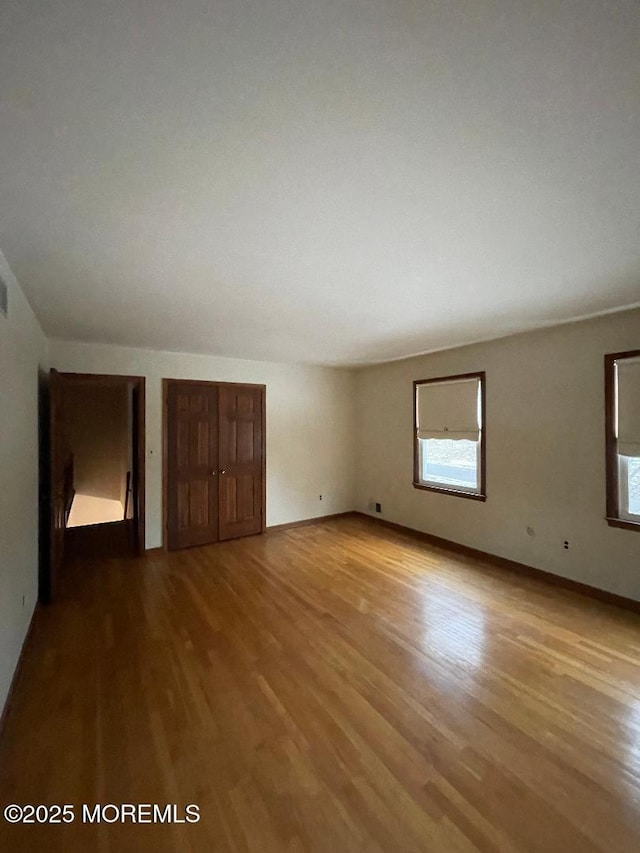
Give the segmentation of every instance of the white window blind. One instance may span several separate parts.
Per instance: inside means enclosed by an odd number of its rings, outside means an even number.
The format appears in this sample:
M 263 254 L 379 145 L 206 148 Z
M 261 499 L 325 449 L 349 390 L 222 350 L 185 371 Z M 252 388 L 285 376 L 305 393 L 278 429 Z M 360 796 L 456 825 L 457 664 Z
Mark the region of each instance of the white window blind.
M 617 450 L 619 455 L 629 457 L 640 458 L 640 360 L 621 360 L 616 362 L 617 372 Z
M 441 439 L 479 441 L 480 436 L 479 409 L 479 392 L 480 382 L 478 378 L 438 382 L 417 386 L 417 429 L 419 439 Z

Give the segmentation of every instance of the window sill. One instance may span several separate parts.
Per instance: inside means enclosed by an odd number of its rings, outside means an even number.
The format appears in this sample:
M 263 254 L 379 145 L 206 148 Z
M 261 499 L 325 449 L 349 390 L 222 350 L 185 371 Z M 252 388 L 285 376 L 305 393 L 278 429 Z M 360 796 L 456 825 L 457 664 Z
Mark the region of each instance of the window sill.
M 483 502 L 487 499 L 486 494 L 468 492 L 460 490 L 415 482 L 411 483 L 415 489 L 439 493 Z
M 612 527 L 640 531 L 640 521 L 638 522 L 633 521 L 625 519 L 606 517 L 607 524 Z

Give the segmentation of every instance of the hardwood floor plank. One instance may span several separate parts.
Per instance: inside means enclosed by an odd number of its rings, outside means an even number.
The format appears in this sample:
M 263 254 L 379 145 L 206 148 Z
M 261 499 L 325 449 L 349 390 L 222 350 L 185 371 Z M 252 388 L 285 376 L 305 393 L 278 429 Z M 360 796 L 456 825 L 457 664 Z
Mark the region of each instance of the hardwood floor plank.
M 15 851 L 251 851 L 420 853 L 424 851 L 601 851 L 626 853 L 640 849 L 640 619 L 638 615 L 439 548 L 352 516 L 213 546 L 134 559 L 76 560 L 67 567 L 60 602 L 37 614 L 0 742 L 0 803 L 74 804 L 77 817 L 73 825 L 19 826 L 0 821 L 0 849 Z M 82 803 L 175 803 L 180 814 L 189 802 L 201 806 L 199 824 L 82 824 Z

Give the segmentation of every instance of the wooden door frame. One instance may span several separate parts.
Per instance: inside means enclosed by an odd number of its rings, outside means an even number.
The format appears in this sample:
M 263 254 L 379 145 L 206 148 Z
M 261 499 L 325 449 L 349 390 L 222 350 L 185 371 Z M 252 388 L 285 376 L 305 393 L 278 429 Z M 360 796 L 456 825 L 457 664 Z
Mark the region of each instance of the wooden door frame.
M 138 556 L 144 556 L 146 544 L 146 379 L 142 376 L 137 376 L 114 374 L 101 374 L 57 372 L 61 386 L 77 384 L 91 384 L 105 386 L 132 385 L 137 394 L 137 428 L 135 438 L 136 460 L 138 472 L 138 515 L 136 529 L 136 548 Z
M 257 383 L 240 383 L 217 381 L 170 378 L 162 378 L 162 546 L 162 550 L 168 551 L 168 436 L 168 401 L 169 389 L 172 385 L 181 384 L 203 386 L 210 388 L 231 387 L 257 389 L 261 391 L 262 442 L 261 449 L 262 462 L 261 527 L 260 535 L 266 531 L 266 385 Z

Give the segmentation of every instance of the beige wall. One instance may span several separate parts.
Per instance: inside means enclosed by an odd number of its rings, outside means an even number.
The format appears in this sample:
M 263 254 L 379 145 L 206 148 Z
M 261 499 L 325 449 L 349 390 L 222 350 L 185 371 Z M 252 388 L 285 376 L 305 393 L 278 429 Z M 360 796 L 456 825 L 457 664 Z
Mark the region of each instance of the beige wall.
M 0 252 L 0 274 L 9 286 L 9 319 L 0 316 L 0 555 L 0 711 L 3 707 L 37 597 L 38 576 L 38 367 L 46 368 L 48 359 L 46 339 L 4 258 Z
M 161 545 L 162 503 L 162 478 L 161 381 L 163 377 L 266 384 L 267 426 L 267 525 L 274 525 L 353 509 L 354 457 L 354 375 L 349 371 L 117 347 L 57 341 L 51 341 L 51 365 L 61 371 L 141 375 L 146 377 L 147 454 L 146 491 L 147 517 L 147 548 Z
M 267 389 L 268 524 L 277 524 L 350 509 L 355 505 L 367 512 L 369 500 L 381 501 L 385 518 L 640 600 L 640 534 L 608 527 L 604 519 L 604 450 L 603 354 L 640 347 L 640 310 L 361 370 L 355 374 L 345 371 L 54 341 L 50 343 L 52 365 L 61 370 L 146 375 L 147 379 L 147 547 L 156 547 L 161 541 L 161 377 L 266 383 Z M 0 433 L 0 707 L 4 701 L 37 596 L 38 489 L 37 368 L 48 364 L 47 341 L 1 255 L 0 268 L 10 286 L 10 319 L 0 319 L 0 406 L 3 427 Z M 481 503 L 412 489 L 412 380 L 476 370 L 487 370 L 487 503 Z M 562 549 L 564 538 L 572 543 L 569 552 Z M 527 535 L 526 526 L 535 528 L 535 538 Z
M 129 464 L 131 441 L 131 425 L 129 421 L 129 392 L 126 386 L 116 386 L 81 384 L 65 385 L 63 417 L 66 444 L 74 456 L 74 484 L 76 493 L 124 502 L 126 487 L 126 475 Z
M 365 369 L 356 374 L 357 450 L 356 498 L 358 508 L 369 513 L 369 501 L 381 501 L 384 518 L 620 594 L 640 599 L 640 532 L 610 528 L 605 521 L 605 494 L 603 354 L 640 347 L 640 310 L 636 310 Z M 487 371 L 487 502 L 483 503 L 414 489 L 412 483 L 412 380 L 481 370 Z M 535 537 L 527 535 L 527 526 L 535 528 Z M 562 549 L 565 538 L 570 541 L 570 551 Z

